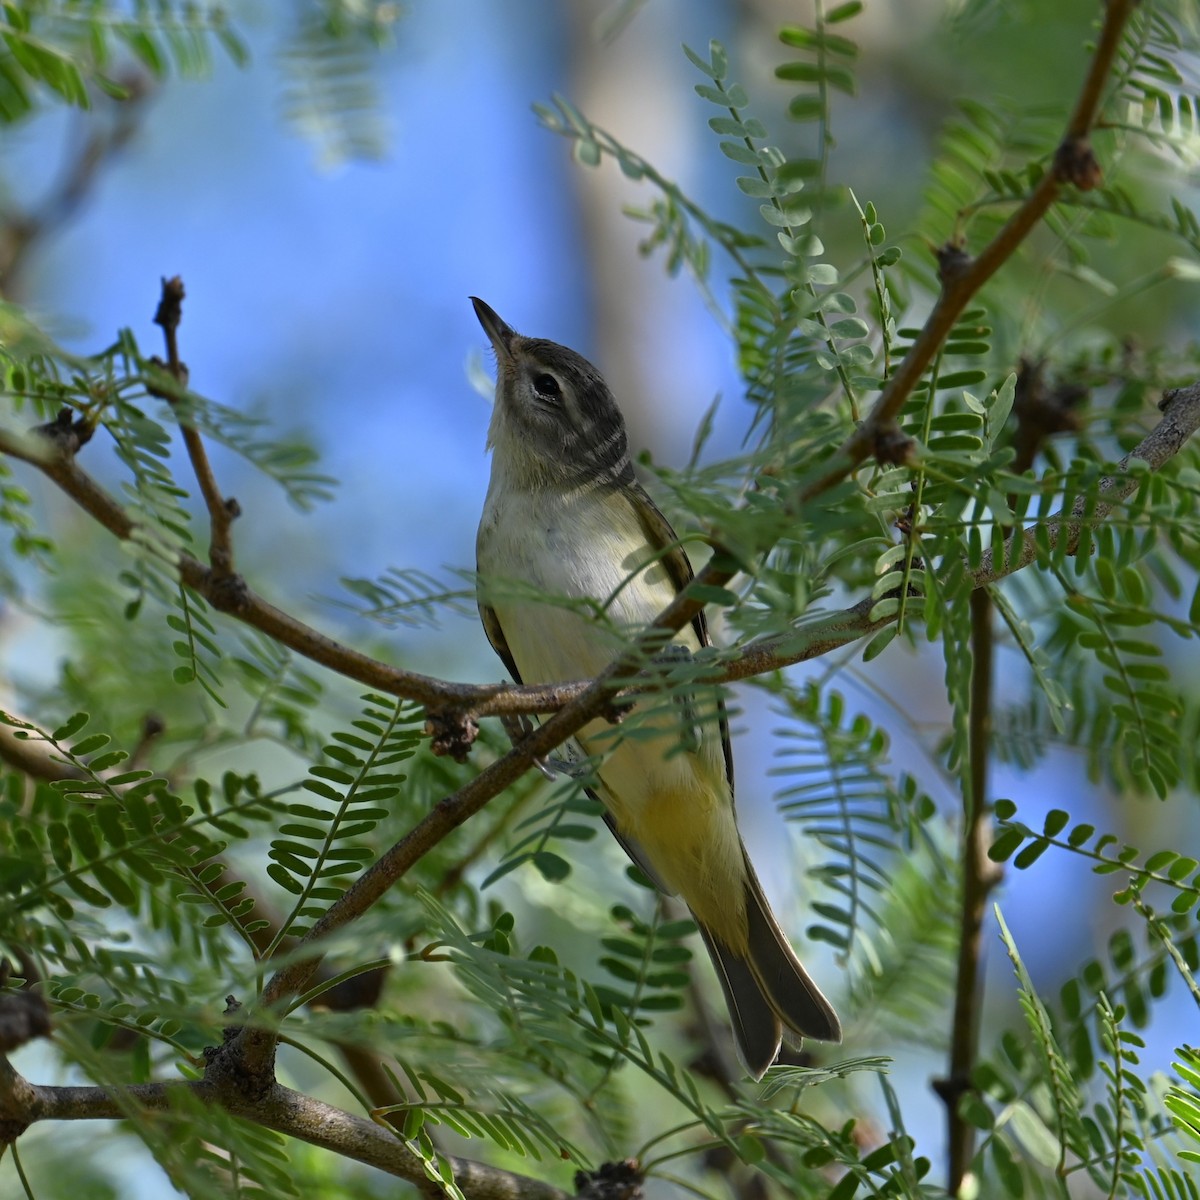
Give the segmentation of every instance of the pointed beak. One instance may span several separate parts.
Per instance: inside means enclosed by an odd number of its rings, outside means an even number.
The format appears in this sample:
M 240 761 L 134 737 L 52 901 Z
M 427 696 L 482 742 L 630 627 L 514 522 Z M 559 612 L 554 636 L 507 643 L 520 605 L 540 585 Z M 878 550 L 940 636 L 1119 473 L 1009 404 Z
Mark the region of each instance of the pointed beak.
M 491 307 L 477 297 L 471 297 L 475 312 L 496 353 L 498 361 L 502 363 L 511 360 L 512 355 L 511 344 L 516 332 L 503 321 Z

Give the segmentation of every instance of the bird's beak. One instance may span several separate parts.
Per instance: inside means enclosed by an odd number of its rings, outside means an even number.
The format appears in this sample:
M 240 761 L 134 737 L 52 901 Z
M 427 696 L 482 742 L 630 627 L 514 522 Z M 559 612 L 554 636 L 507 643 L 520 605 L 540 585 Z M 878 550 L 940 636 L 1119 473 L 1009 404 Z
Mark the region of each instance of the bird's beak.
M 511 344 L 516 332 L 503 321 L 491 307 L 477 297 L 471 297 L 475 312 L 497 355 L 498 362 L 504 363 L 511 360 L 512 356 Z

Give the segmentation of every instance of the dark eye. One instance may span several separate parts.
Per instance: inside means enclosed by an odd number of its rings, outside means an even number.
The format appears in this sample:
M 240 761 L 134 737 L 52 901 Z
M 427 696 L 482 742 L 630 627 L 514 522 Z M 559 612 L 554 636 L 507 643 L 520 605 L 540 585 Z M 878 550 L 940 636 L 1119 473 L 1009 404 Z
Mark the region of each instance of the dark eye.
M 542 400 L 555 401 L 560 400 L 562 395 L 560 385 L 555 377 L 547 373 L 542 373 L 534 377 L 533 384 L 536 393 Z

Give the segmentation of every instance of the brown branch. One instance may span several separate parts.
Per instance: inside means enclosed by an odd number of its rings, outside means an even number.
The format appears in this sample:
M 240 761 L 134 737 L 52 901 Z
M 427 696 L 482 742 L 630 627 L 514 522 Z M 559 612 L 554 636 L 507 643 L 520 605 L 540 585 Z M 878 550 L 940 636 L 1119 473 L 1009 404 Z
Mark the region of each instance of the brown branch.
M 174 557 L 182 580 L 221 610 L 329 669 L 387 694 L 401 696 L 434 709 L 457 708 L 476 716 L 556 712 L 583 695 L 593 684 L 588 680 L 539 685 L 453 683 L 389 666 L 336 642 L 264 601 L 235 576 L 233 582 L 218 588 L 211 572 L 193 557 L 183 552 Z M 821 656 L 884 627 L 895 618 L 868 619 L 875 602 L 868 598 L 843 610 L 805 620 L 793 630 L 746 646 L 716 662 L 708 678 L 712 683 L 732 682 Z M 37 467 L 90 515 L 121 540 L 132 538 L 136 523 L 86 472 L 43 437 L 0 430 L 0 450 Z M 1155 470 L 1175 455 L 1200 425 L 1200 387 L 1200 383 L 1164 396 L 1162 420 L 1123 461 L 1138 458 Z M 1032 533 L 1018 530 L 1005 539 L 1001 570 L 995 567 L 995 550 L 986 551 L 979 569 L 973 572 L 976 586 L 994 582 L 1030 564 L 1037 555 Z M 1049 518 L 1044 531 L 1052 547 L 1066 533 L 1069 554 L 1074 554 L 1083 525 L 1082 501 L 1072 513 L 1059 513 Z M 1104 500 L 1092 513 L 1092 522 L 1102 521 L 1108 512 L 1136 489 L 1140 477 L 1125 472 L 1102 481 Z M 678 596 L 660 621 L 686 623 L 702 605 L 690 597 Z M 704 583 L 733 577 L 715 572 L 697 577 Z M 612 694 L 619 698 L 635 695 L 639 687 L 630 686 Z
M 216 583 L 220 584 L 233 577 L 234 561 L 231 534 L 231 524 L 241 513 L 236 499 L 223 497 L 217 484 L 200 432 L 189 422 L 181 417 L 180 428 L 192 467 L 209 515 L 210 523 L 209 563 Z M 151 389 L 152 393 L 166 399 L 173 408 L 178 409 L 188 384 L 188 372 L 179 355 L 177 333 L 182 317 L 182 307 L 185 291 L 181 277 L 162 278 L 161 298 L 153 320 L 163 328 L 167 354 L 166 364 L 153 358 L 154 366 L 164 366 L 179 389 L 163 390 Z
M 261 1096 L 246 1091 L 232 1078 L 132 1085 L 118 1089 L 83 1086 L 52 1087 L 32 1084 L 12 1068 L 6 1057 L 0 1055 L 0 1132 L 22 1131 L 39 1120 L 125 1120 L 138 1111 L 168 1111 L 175 1097 L 186 1094 L 253 1123 L 363 1163 L 423 1187 L 429 1182 L 422 1159 L 391 1129 L 274 1083 Z M 470 1160 L 448 1156 L 456 1183 L 470 1200 L 566 1200 L 567 1193 L 546 1183 Z
M 216 609 L 256 629 L 304 657 L 375 690 L 414 701 L 433 711 L 458 710 L 468 717 L 537 714 L 555 711 L 582 692 L 591 681 L 563 685 L 459 684 L 390 666 L 343 645 L 282 611 L 254 592 L 239 574 L 220 575 L 187 552 L 162 549 L 162 555 L 188 587 L 204 597 Z M 118 540 L 127 541 L 139 535 L 151 545 L 150 536 L 103 487 L 76 463 L 72 448 L 37 433 L 20 433 L 0 427 L 0 451 L 35 467 Z M 679 628 L 704 605 L 690 598 L 678 601 L 659 619 L 659 628 Z M 701 573 L 701 582 L 711 582 L 718 575 Z M 718 577 L 727 582 L 732 572 Z
M 970 776 L 964 794 L 961 852 L 962 871 L 955 995 L 947 1076 L 933 1081 L 933 1088 L 945 1104 L 947 1115 L 948 1173 L 947 1192 L 958 1197 L 974 1154 L 975 1126 L 961 1114 L 961 1100 L 971 1089 L 971 1079 L 978 1053 L 980 1004 L 983 994 L 983 931 L 989 896 L 1002 880 L 1003 868 L 987 856 L 992 839 L 992 805 L 987 790 L 992 728 L 992 680 L 995 666 L 994 607 L 989 589 L 982 586 L 971 593 L 970 634 L 972 670 L 968 722 Z M 1022 361 L 1016 382 L 1013 474 L 1020 475 L 1031 469 L 1048 437 L 1079 428 L 1076 407 L 1086 398 L 1086 389 L 1071 385 L 1050 389 L 1044 381 L 1041 364 Z
M 978 1040 L 979 966 L 982 952 L 981 935 L 989 894 L 999 880 L 999 869 L 987 856 L 990 839 L 989 807 L 985 790 L 991 680 L 991 608 L 985 587 L 1031 564 L 1038 555 L 1033 531 L 1021 529 L 1005 538 L 1002 554 L 988 549 L 973 576 L 972 627 L 973 670 L 971 700 L 970 800 L 965 809 L 963 844 L 963 876 L 955 1002 L 948 1076 L 933 1085 L 947 1106 L 949 1163 L 948 1193 L 958 1195 L 972 1156 L 973 1127 L 959 1115 L 958 1104 L 970 1086 Z M 1092 507 L 1081 497 L 1069 513 L 1058 512 L 1042 527 L 1050 551 L 1062 546 L 1067 556 L 1076 555 L 1083 531 L 1104 521 L 1115 507 L 1135 492 L 1145 472 L 1127 470 L 1134 457 L 1155 471 L 1177 454 L 1200 426 L 1200 387 L 1200 383 L 1164 395 L 1161 421 L 1121 463 L 1122 472 L 1100 481 L 1101 501 Z M 842 616 L 854 613 L 867 623 L 872 602 L 864 601 Z M 767 651 L 767 662 L 778 655 L 778 649 Z
M 956 983 L 948 1077 L 933 1084 L 947 1107 L 949 1161 L 947 1191 L 952 1198 L 958 1196 L 974 1152 L 974 1127 L 960 1115 L 959 1101 L 968 1089 L 977 1054 L 979 1034 L 979 1006 L 982 993 L 982 936 L 988 896 L 1000 879 L 1000 869 L 987 857 L 991 839 L 991 810 L 986 793 L 990 747 L 992 687 L 994 648 L 993 607 L 986 586 L 971 592 L 971 644 L 972 666 L 969 707 L 969 780 L 964 796 L 964 820 L 961 844 L 962 872 Z
M 106 125 L 91 121 L 88 135 L 64 163 L 58 180 L 44 198 L 33 208 L 6 207 L 0 214 L 0 292 L 9 300 L 19 299 L 27 263 L 37 243 L 67 224 L 90 194 L 101 177 L 101 171 L 138 133 L 152 90 L 152 81 L 142 73 L 127 72 L 119 81 L 126 92 L 125 98 L 110 103 L 111 119 Z
M 1103 26 L 1085 80 L 1051 168 L 1021 205 L 979 254 L 972 259 L 957 242 L 939 251 L 940 294 L 919 335 L 885 387 L 868 418 L 840 448 L 815 479 L 802 488 L 798 499 L 806 501 L 836 485 L 875 452 L 879 439 L 887 433 L 970 300 L 1013 254 L 1058 198 L 1066 184 L 1085 191 L 1100 185 L 1102 176 L 1087 139 L 1097 119 L 1105 85 L 1125 27 L 1139 0 L 1106 0 Z
M 457 706 L 474 711 L 480 704 L 512 690 L 507 684 L 471 685 L 449 683 L 424 675 L 394 668 L 344 646 L 277 608 L 252 591 L 240 575 L 220 576 L 189 553 L 163 550 L 162 555 L 188 587 L 202 595 L 213 607 L 262 632 L 306 658 L 373 689 L 435 708 Z M 0 428 L 0 451 L 36 467 L 95 520 L 120 540 L 127 541 L 137 535 L 147 540 L 152 536 L 134 521 L 117 501 L 75 462 L 74 457 L 40 434 L 23 434 Z M 504 703 L 485 711 L 539 712 L 542 695 L 536 695 L 533 708 L 521 695 L 509 709 Z
M 947 1189 L 951 1197 L 959 1195 L 973 1154 L 974 1127 L 959 1114 L 960 1101 L 969 1088 L 977 1052 L 982 932 L 989 895 L 1000 878 L 1000 870 L 988 857 L 991 823 L 985 787 L 989 735 L 992 646 L 992 605 L 983 584 L 998 576 L 995 550 L 988 550 L 976 575 L 977 590 L 972 593 L 972 634 L 973 666 L 970 721 L 971 790 L 965 812 L 963 840 L 963 877 L 955 1000 L 948 1076 L 933 1084 L 947 1107 L 949 1167 Z M 1121 464 L 1125 468 L 1135 456 L 1154 470 L 1175 455 L 1200 425 L 1200 384 L 1163 396 L 1161 422 Z M 1045 527 L 1051 549 L 1063 544 L 1066 554 L 1075 555 L 1083 530 L 1105 520 L 1114 507 L 1137 490 L 1142 472 L 1126 472 L 1101 481 L 1102 501 L 1089 510 L 1087 501 L 1080 497 L 1069 514 L 1057 513 Z M 1008 574 L 1033 562 L 1036 552 L 1032 533 L 1022 530 L 1007 537 L 1001 559 Z M 1031 445 L 1019 465 L 1026 466 L 1034 451 Z

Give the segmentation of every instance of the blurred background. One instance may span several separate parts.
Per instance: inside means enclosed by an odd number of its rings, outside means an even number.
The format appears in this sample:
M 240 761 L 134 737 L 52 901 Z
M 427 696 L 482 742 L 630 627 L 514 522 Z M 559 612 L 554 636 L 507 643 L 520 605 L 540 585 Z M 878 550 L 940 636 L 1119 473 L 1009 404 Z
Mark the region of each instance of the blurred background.
M 304 62 L 306 6 L 265 0 L 234 12 L 251 60 L 243 68 L 217 54 L 211 82 L 141 80 L 137 102 L 99 101 L 89 117 L 56 108 L 14 128 L 1 152 L 5 211 L 45 215 L 46 227 L 10 258 L 6 297 L 28 306 L 65 345 L 81 352 L 104 347 L 127 325 L 145 351 L 160 349 L 153 317 L 162 276 L 181 274 L 188 291 L 179 343 L 196 391 L 318 445 L 322 470 L 340 481 L 334 499 L 303 513 L 241 459 L 214 450 L 216 474 L 244 512 L 235 529 L 240 567 L 268 598 L 403 666 L 467 681 L 503 675 L 474 618 L 386 635 L 347 613 L 339 579 L 417 567 L 447 578 L 474 565 L 474 534 L 489 474 L 484 445 L 490 405 L 477 384 L 492 368 L 467 296 L 480 295 L 519 331 L 572 345 L 600 366 L 628 416 L 634 447 L 671 466 L 686 463 L 700 416 L 720 398 L 708 458 L 737 453 L 750 423 L 729 343 L 711 306 L 725 306 L 727 263 L 714 264 L 712 297 L 638 249 L 646 229 L 622 211 L 652 198 L 608 163 L 596 170 L 572 162 L 568 143 L 542 128 L 530 106 L 560 93 L 720 217 L 736 218 L 748 204 L 706 124 L 712 108 L 691 91 L 700 78 L 679 49 L 721 39 L 758 115 L 785 149 L 810 128 L 787 123 L 788 86 L 774 80 L 780 24 L 809 19 L 811 5 L 760 0 L 504 0 L 412 0 L 371 10 L 385 48 L 357 47 L 365 67 L 339 121 L 317 104 L 321 75 Z M 876 205 L 890 235 L 901 234 L 920 207 L 927 159 L 958 94 L 1064 102 L 1077 89 L 1092 0 L 1059 0 L 1038 44 L 1013 44 L 1014 31 L 965 1 L 896 0 L 868 7 L 848 31 L 863 47 L 859 96 L 835 98 L 830 174 Z M 945 713 L 940 657 L 908 653 L 899 643 L 867 669 L 847 660 L 839 684 L 849 702 L 892 730 L 896 768 L 913 771 L 940 803 L 956 804 L 930 757 Z M 999 901 L 1037 981 L 1049 988 L 1107 939 L 1109 928 L 1095 928 L 1088 898 L 1112 890 L 1076 862 L 1048 861 Z M 770 771 L 781 722 L 763 692 L 741 692 L 737 747 L 741 822 L 785 926 L 801 931 L 806 920 L 796 856 L 781 849 Z M 1104 804 L 1070 756 L 1052 755 L 1031 780 L 998 768 L 991 791 L 1019 798 L 1025 821 L 1054 806 L 1085 820 Z M 57 649 L 18 611 L 7 612 L 1 649 L 6 673 L 28 687 L 58 674 Z M 940 1162 L 943 1110 L 927 1086 L 940 1062 L 881 1045 L 899 1060 L 896 1085 L 911 1098 L 926 1097 L 920 1149 Z M 1139 843 L 1177 844 L 1189 831 L 1147 833 L 1159 813 L 1149 804 L 1103 820 L 1139 829 Z M 832 214 L 822 234 L 833 251 L 862 237 L 852 208 Z M 1180 1033 L 1158 1023 L 1147 1058 L 1164 1062 Z M 110 142 L 89 166 L 85 148 L 100 122 Z M 815 951 L 814 974 L 834 980 L 838 964 Z M 1166 302 L 1143 304 L 1140 320 L 1167 321 Z M 1010 970 L 994 936 L 987 971 Z M 906 255 L 929 257 L 930 246 L 901 240 Z

